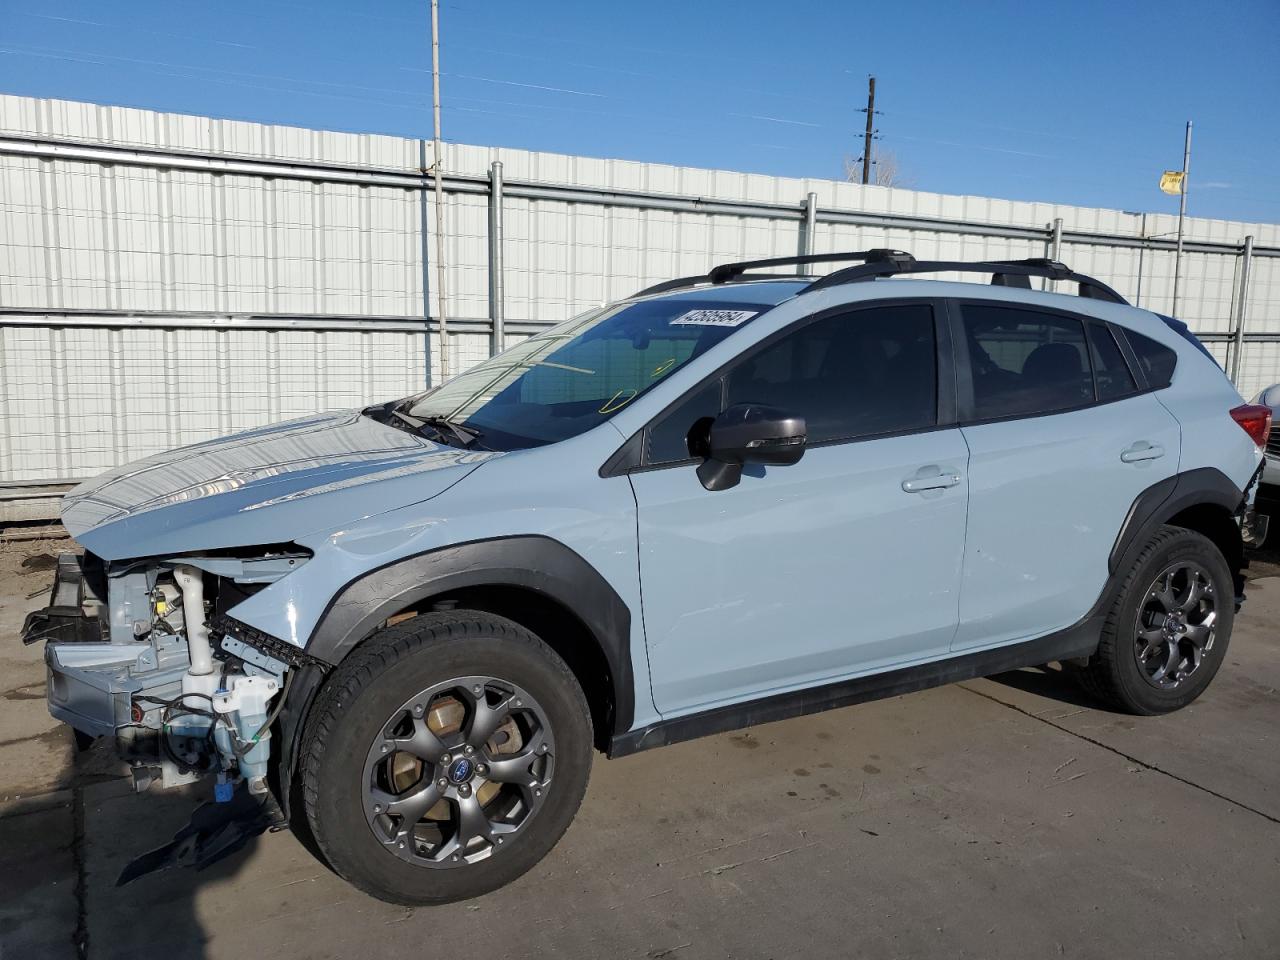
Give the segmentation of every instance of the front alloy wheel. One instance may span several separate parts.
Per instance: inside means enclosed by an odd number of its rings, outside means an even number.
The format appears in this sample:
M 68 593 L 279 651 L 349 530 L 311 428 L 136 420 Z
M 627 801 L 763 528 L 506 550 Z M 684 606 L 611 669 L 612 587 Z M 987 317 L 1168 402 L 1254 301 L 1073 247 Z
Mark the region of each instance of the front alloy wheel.
M 561 657 L 530 630 L 497 615 L 471 611 L 439 611 L 415 616 L 379 631 L 365 641 L 328 678 L 308 716 L 300 758 L 300 779 L 307 820 L 316 847 L 336 872 L 366 892 L 390 902 L 411 905 L 436 904 L 475 897 L 511 882 L 535 865 L 559 841 L 582 801 L 590 771 L 593 746 L 592 715 L 577 679 Z
M 365 766 L 365 816 L 376 837 L 394 854 L 414 864 L 432 868 L 450 868 L 475 863 L 497 853 L 537 814 L 551 786 L 555 754 L 554 739 L 546 713 L 528 692 L 507 681 L 489 676 L 468 676 L 436 683 L 408 700 L 393 712 L 368 750 Z

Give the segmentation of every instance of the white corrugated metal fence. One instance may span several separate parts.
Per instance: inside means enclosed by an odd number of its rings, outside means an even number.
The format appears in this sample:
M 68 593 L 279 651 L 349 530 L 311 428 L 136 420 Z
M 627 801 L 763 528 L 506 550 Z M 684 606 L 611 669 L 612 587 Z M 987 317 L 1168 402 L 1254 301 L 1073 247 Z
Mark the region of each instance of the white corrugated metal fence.
M 434 246 L 434 215 L 422 141 L 380 136 L 331 133 L 70 102 L 0 96 L 0 521 L 49 514 L 50 491 L 136 457 L 283 418 L 408 394 L 422 387 L 441 350 L 424 257 Z M 897 246 L 923 259 L 986 260 L 1051 255 L 1055 221 L 1061 220 L 1060 260 L 1109 283 L 1135 303 L 1167 313 L 1172 295 L 1174 216 L 1113 211 L 449 144 L 445 164 L 449 350 L 454 371 L 487 357 L 494 346 L 493 314 L 502 317 L 505 343 L 595 305 L 671 277 L 698 274 L 718 262 L 810 252 Z M 1246 396 L 1280 377 L 1280 226 L 1190 219 L 1178 313 L 1225 360 L 1238 306 L 1242 243 L 1254 237 L 1239 384 Z M 502 225 L 502 304 L 492 301 L 490 217 Z M 505 181 L 502 203 L 491 211 L 490 176 L 497 160 Z M 806 228 L 805 203 L 815 207 L 812 234 Z

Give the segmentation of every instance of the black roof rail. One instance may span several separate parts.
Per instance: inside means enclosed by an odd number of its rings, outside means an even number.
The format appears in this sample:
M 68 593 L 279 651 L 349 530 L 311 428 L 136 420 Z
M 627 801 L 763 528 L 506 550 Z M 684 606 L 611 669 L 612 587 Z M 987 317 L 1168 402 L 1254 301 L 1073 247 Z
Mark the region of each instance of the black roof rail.
M 1128 301 L 1108 285 L 1094 278 L 1074 272 L 1060 262 L 1044 258 L 1031 258 L 1022 260 L 965 262 L 961 261 L 910 261 L 878 260 L 843 269 L 818 279 L 805 288 L 805 292 L 832 286 L 897 275 L 948 272 L 991 273 L 992 284 L 1030 288 L 1029 278 L 1036 277 L 1077 283 L 1079 296 L 1127 305 Z
M 801 255 L 722 264 L 713 268 L 705 275 L 668 280 L 634 293 L 631 298 L 641 297 L 703 284 L 717 285 L 744 280 L 809 279 L 807 275 L 787 274 L 759 274 L 747 275 L 747 271 L 776 266 L 798 266 L 817 263 L 860 261 L 868 264 L 885 262 L 908 263 L 915 261 L 912 255 L 904 251 L 882 248 L 877 248 L 864 251 L 824 254 Z
M 1127 305 L 1128 301 L 1108 285 L 1092 277 L 1074 272 L 1061 262 L 1046 258 L 1032 258 L 1004 261 L 918 261 L 909 253 L 894 249 L 877 248 L 864 251 L 782 257 L 722 264 L 715 267 L 705 275 L 668 280 L 639 291 L 632 298 L 657 294 L 704 284 L 716 285 L 749 280 L 810 279 L 804 275 L 748 273 L 761 268 L 856 261 L 855 265 L 813 280 L 802 292 L 848 283 L 898 275 L 949 272 L 990 273 L 992 285 L 1031 289 L 1030 278 L 1036 277 L 1077 283 L 1079 296 Z
M 892 262 L 896 263 L 913 262 L 915 257 L 905 251 L 883 248 L 877 248 L 864 251 L 826 254 L 813 254 L 774 258 L 717 265 L 706 276 L 712 284 L 724 283 L 739 278 L 749 270 L 784 265 L 805 265 L 809 264 L 851 261 L 863 261 L 867 263 Z

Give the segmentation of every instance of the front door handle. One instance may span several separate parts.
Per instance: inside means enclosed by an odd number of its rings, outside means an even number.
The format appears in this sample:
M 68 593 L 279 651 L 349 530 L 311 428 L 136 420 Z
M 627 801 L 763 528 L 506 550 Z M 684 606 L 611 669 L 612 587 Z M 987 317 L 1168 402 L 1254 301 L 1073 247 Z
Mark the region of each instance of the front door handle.
M 1164 456 L 1165 451 L 1163 446 L 1145 441 L 1137 441 L 1122 451 L 1119 458 L 1126 463 L 1136 463 L 1158 459 Z
M 938 490 L 955 486 L 961 482 L 961 477 L 958 473 L 942 472 L 923 476 L 919 474 L 902 481 L 901 487 L 904 492 L 913 493 L 920 493 L 932 490 Z

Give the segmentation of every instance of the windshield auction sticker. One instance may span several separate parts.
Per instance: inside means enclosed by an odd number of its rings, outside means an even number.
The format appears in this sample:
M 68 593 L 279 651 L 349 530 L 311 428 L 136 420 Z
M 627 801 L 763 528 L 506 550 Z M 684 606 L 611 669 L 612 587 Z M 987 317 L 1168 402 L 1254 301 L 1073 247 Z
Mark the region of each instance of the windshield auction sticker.
M 721 327 L 736 327 L 757 315 L 758 311 L 740 311 L 717 309 L 700 309 L 687 312 L 671 320 L 669 325 L 699 325 Z

